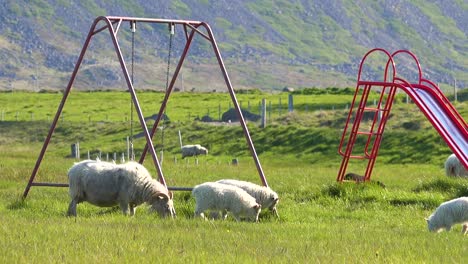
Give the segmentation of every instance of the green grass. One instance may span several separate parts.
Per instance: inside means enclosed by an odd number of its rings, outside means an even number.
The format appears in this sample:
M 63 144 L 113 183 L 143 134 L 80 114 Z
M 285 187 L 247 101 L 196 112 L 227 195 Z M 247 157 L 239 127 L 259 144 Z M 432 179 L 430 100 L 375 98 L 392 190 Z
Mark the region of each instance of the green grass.
M 414 106 L 396 102 L 370 184 L 335 183 L 341 159 L 336 151 L 346 112 L 319 106 L 343 105 L 350 100 L 349 95 L 330 94 L 296 95 L 295 103 L 310 106 L 309 110 L 299 107 L 294 114 L 275 115 L 266 129 L 259 129 L 257 123 L 249 122 L 249 128 L 269 184 L 280 196 L 278 220 L 266 211 L 262 212 L 259 223 L 237 222 L 231 218 L 225 221 L 204 221 L 192 218 L 195 202 L 189 192 L 175 192 L 176 219 L 163 219 L 151 214 L 143 204 L 134 217 L 124 217 L 117 208 L 100 208 L 84 203 L 77 206 L 78 218 L 65 217 L 69 201 L 67 188 L 32 187 L 25 201 L 21 198 L 50 124 L 48 120 L 11 120 L 0 122 L 0 204 L 0 263 L 142 262 L 147 263 L 157 262 L 300 263 L 322 262 L 329 263 L 462 263 L 467 256 L 466 238 L 460 234 L 461 226 L 455 226 L 451 232 L 429 233 L 424 219 L 442 202 L 456 197 L 468 195 L 468 180 L 444 177 L 443 162 L 450 152 L 419 113 L 412 110 Z M 197 108 L 217 106 L 219 94 L 197 94 L 179 93 L 170 100 L 174 120 L 168 126 L 165 138 L 163 172 L 169 186 L 193 186 L 198 183 L 226 178 L 240 179 L 260 183 L 255 166 L 247 151 L 241 130 L 236 126 L 208 126 L 200 122 L 184 120 L 188 112 L 196 113 Z M 79 138 L 83 154 L 89 149 L 94 157 L 99 149 L 103 153 L 124 151 L 129 124 L 120 120 L 88 121 L 87 114 L 92 113 L 103 118 L 108 111 L 118 113 L 119 101 L 126 105 L 125 93 L 72 93 L 66 119 L 58 124 L 35 181 L 66 182 L 66 172 L 75 160 L 67 157 L 70 153 L 70 144 Z M 36 117 L 54 113 L 60 98 L 58 94 L 0 93 L 0 104 L 11 113 L 23 108 L 38 111 Z M 180 160 L 177 132 L 183 130 L 184 141 L 209 144 L 210 154 L 200 158 L 197 166 L 192 159 Z M 280 95 L 254 94 L 237 94 L 244 101 L 257 101 L 264 96 L 275 102 Z M 140 93 L 141 102 L 156 104 L 159 93 Z M 364 170 L 363 163 L 352 163 L 349 170 L 357 172 Z M 147 158 L 144 165 L 156 176 L 151 159 Z M 403 122 L 419 121 L 420 125 L 406 129 Z M 136 139 L 137 157 L 144 143 L 143 139 Z M 239 166 L 230 165 L 232 158 L 239 158 Z M 160 138 L 155 138 L 157 149 L 161 147 Z M 377 185 L 377 180 L 386 186 Z

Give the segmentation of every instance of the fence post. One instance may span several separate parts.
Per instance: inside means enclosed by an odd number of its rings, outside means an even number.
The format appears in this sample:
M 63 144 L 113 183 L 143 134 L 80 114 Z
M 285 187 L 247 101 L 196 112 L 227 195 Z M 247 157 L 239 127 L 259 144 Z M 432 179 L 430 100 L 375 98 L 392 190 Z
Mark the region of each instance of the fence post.
M 221 104 L 219 104 L 218 109 L 218 119 L 220 122 L 221 118 Z
M 288 110 L 289 112 L 293 112 L 293 96 L 294 95 L 290 94 L 288 96 Z
M 72 158 L 76 158 L 79 156 L 77 155 L 78 151 L 77 149 L 78 147 L 76 143 L 72 143 L 74 144 L 71 144 L 71 154 Z
M 264 97 L 261 102 L 262 102 L 261 111 L 261 126 L 259 127 L 264 128 L 266 127 L 266 100 Z
M 279 99 L 278 108 L 278 113 L 280 117 L 281 115 L 281 96 Z
M 454 102 L 455 104 L 458 100 L 457 89 L 457 81 L 455 77 L 454 79 L 454 87 L 453 85 L 454 93 Z

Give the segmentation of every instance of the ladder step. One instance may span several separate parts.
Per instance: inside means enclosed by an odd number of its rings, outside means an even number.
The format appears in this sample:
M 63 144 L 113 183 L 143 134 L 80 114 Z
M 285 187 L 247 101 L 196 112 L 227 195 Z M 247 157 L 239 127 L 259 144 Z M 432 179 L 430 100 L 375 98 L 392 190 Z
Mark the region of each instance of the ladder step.
M 362 110 L 366 111 L 371 111 L 376 112 L 380 111 L 384 112 L 388 111 L 388 109 L 380 108 L 368 107 L 364 107 L 365 108 Z
M 383 133 L 371 132 L 360 131 L 356 132 L 356 134 L 361 135 L 369 135 L 367 136 L 376 135 L 380 135 Z

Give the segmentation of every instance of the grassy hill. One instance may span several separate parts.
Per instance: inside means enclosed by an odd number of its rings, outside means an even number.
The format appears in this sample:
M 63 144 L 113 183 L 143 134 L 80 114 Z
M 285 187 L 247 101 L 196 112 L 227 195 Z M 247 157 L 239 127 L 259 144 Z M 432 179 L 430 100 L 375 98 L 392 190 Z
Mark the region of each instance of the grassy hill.
M 443 163 L 450 152 L 448 148 L 413 104 L 407 104 L 404 96 L 398 94 L 382 143 L 381 151 L 370 184 L 336 183 L 335 179 L 341 159 L 336 150 L 346 114 L 346 108 L 353 96 L 346 89 L 308 89 L 294 94 L 294 112 L 287 112 L 287 93 L 237 93 L 243 109 L 256 113 L 259 100 L 265 98 L 271 105 L 266 128 L 260 130 L 258 122 L 248 121 L 248 126 L 269 184 L 280 196 L 278 207 L 280 218 L 275 218 L 266 210 L 262 210 L 259 223 L 237 222 L 230 216 L 224 221 L 218 220 L 202 221 L 193 217 L 195 201 L 189 192 L 174 192 L 174 204 L 178 217 L 174 219 L 161 219 L 147 211 L 146 205 L 141 205 L 134 217 L 124 217 L 117 208 L 101 208 L 85 203 L 79 204 L 77 218 L 65 216 L 69 200 L 67 188 L 32 187 L 26 200 L 21 198 L 62 95 L 58 93 L 0 92 L 0 223 L 0 263 L 48 262 L 52 263 L 99 262 L 142 262 L 167 261 L 173 263 L 199 262 L 204 263 L 280 263 L 287 262 L 308 263 L 312 260 L 329 263 L 342 262 L 370 263 L 447 262 L 462 263 L 466 256 L 466 237 L 460 234 L 461 225 L 455 225 L 451 232 L 429 233 L 425 220 L 439 204 L 453 198 L 468 195 L 468 181 L 463 178 L 449 178 L 444 175 Z M 215 120 L 229 108 L 229 96 L 224 93 L 180 93 L 172 94 L 167 111 L 169 121 L 164 123 L 164 141 L 159 130 L 154 140 L 158 154 L 164 149 L 163 171 L 169 186 L 193 186 L 202 182 L 230 178 L 260 182 L 238 123 L 200 122 L 201 117 L 209 116 Z M 104 160 L 107 154 L 126 152 L 126 137 L 130 134 L 129 94 L 124 92 L 85 92 L 73 91 L 70 95 L 36 177 L 37 182 L 67 182 L 66 171 L 78 160 L 70 157 L 70 144 L 80 141 L 82 159 L 87 158 L 87 151 L 94 158 L 101 153 Z M 180 159 L 178 135 L 180 129 L 184 144 L 199 143 L 209 147 L 209 155 L 198 158 L 198 163 L 192 158 Z M 156 111 L 164 94 L 158 92 L 137 92 L 145 117 L 151 117 Z M 462 101 L 454 104 L 464 118 L 468 117 L 466 102 Z M 140 155 L 144 140 L 135 137 L 136 157 Z M 148 157 L 144 164 L 154 176 L 156 170 Z M 362 171 L 365 165 L 352 163 L 350 168 L 356 172 Z M 240 160 L 236 167 L 231 164 L 232 158 Z M 370 94 L 370 100 L 376 98 L 377 94 Z M 147 123 L 150 127 L 154 121 L 148 119 Z
M 376 47 L 386 48 L 391 52 L 401 49 L 409 49 L 419 57 L 426 76 L 447 89 L 456 81 L 459 88 L 466 88 L 468 57 L 466 16 L 468 5 L 463 1 L 457 0 L 443 1 L 410 1 L 394 2 L 369 0 L 356 2 L 342 1 L 255 1 L 235 0 L 228 3 L 218 2 L 185 0 L 169 1 L 156 4 L 146 1 L 96 1 L 92 0 L 71 2 L 67 1 L 39 0 L 35 1 L 9 1 L 0 7 L 0 13 L 4 19 L 0 29 L 0 55 L 4 62 L 0 66 L 0 90 L 17 90 L 64 89 L 92 21 L 98 16 L 105 15 L 180 19 L 207 21 L 212 27 L 234 84 L 236 88 L 258 88 L 264 90 L 280 90 L 285 87 L 354 87 L 359 62 L 366 51 Z M 141 89 L 164 90 L 169 36 L 165 26 L 138 25 L 136 37 L 136 83 Z M 79 76 L 78 89 L 118 89 L 124 86 L 121 73 L 109 44 L 109 38 L 101 32 L 91 48 L 86 61 L 87 66 Z M 225 90 L 218 72 L 210 47 L 197 38 L 183 72 L 184 82 L 176 84 L 181 89 L 202 91 Z M 130 60 L 130 34 L 125 24 L 121 34 L 121 44 L 126 60 Z M 185 42 L 181 29 L 177 29 L 172 52 L 174 64 Z

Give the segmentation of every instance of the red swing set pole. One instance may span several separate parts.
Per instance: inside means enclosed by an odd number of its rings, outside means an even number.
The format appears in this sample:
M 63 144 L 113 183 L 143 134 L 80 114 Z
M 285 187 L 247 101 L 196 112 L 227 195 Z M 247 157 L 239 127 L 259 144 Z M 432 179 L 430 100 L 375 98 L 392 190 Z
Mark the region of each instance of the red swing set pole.
M 32 186 L 68 187 L 68 184 L 62 183 L 57 183 L 33 182 L 36 176 L 48 146 L 51 138 L 77 75 L 79 69 L 81 65 L 87 49 L 93 36 L 107 28 L 110 34 L 130 93 L 146 139 L 146 144 L 140 160 L 140 164 L 144 161 L 146 154 L 149 150 L 156 168 L 160 182 L 167 187 L 160 164 L 155 151 L 152 139 L 166 107 L 167 102 L 172 91 L 176 80 L 187 54 L 195 33 L 199 34 L 211 43 L 220 67 L 232 100 L 238 114 L 242 128 L 261 180 L 264 186 L 268 186 L 266 179 L 251 138 L 231 83 L 212 32 L 208 24 L 199 21 L 158 19 L 106 16 L 102 16 L 95 19 L 88 34 L 66 89 L 64 90 L 62 99 L 43 145 L 40 153 L 23 194 L 23 199 L 26 198 Z M 183 25 L 187 42 L 169 86 L 167 90 L 157 118 L 151 131 L 147 129 L 143 115 L 130 77 L 117 39 L 117 33 L 123 21 L 134 23 L 138 22 L 151 23 L 164 23 L 170 25 Z M 191 188 L 177 187 L 171 187 L 167 189 L 178 190 L 188 190 Z M 97 25 L 102 20 L 106 25 L 97 29 Z M 197 29 L 202 25 L 206 30 L 206 34 Z M 191 28 L 191 32 L 189 34 L 187 28 Z
M 185 59 L 188 52 L 195 33 L 199 33 L 200 34 L 211 43 L 230 95 L 233 103 L 238 115 L 240 123 L 243 129 L 244 135 L 246 139 L 252 156 L 261 180 L 264 186 L 269 187 L 257 154 L 247 126 L 237 99 L 231 82 L 219 50 L 211 29 L 208 24 L 201 22 L 200 24 L 193 27 L 190 34 L 187 33 L 187 28 L 183 27 L 186 35 L 187 41 L 184 49 L 169 86 L 167 90 L 156 120 L 151 131 L 151 137 L 153 137 L 156 131 L 165 110 L 167 103 Z M 146 144 L 139 162 L 143 163 L 149 146 Z M 198 30 L 199 26 L 203 26 L 208 34 L 206 35 Z

